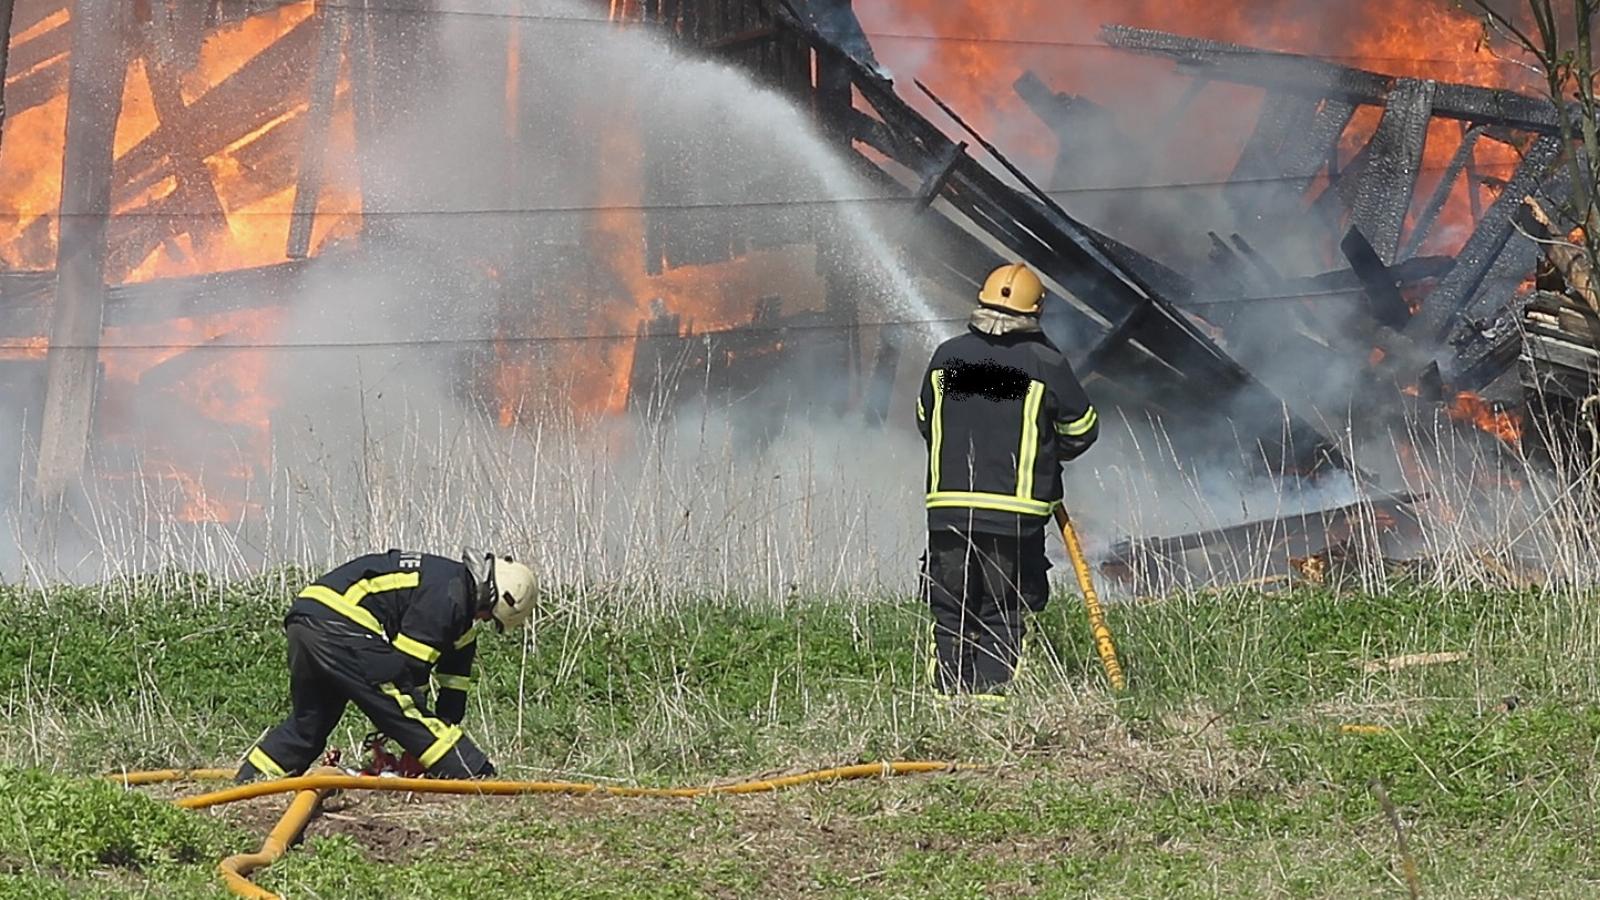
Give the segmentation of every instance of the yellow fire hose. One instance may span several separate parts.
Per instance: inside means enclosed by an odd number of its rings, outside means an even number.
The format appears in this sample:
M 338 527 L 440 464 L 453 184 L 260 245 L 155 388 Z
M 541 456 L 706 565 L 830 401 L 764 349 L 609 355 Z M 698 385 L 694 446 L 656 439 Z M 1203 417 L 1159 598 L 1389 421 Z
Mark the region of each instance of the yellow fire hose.
M 279 896 L 257 886 L 249 880 L 249 875 L 257 869 L 270 865 L 286 852 L 290 843 L 301 833 L 328 790 L 312 788 L 299 791 L 276 825 L 270 831 L 257 852 L 238 854 L 223 859 L 218 866 L 218 871 L 229 890 L 237 896 L 259 900 L 280 900 Z M 321 773 L 339 773 L 339 769 L 326 768 L 317 770 Z M 311 777 L 328 777 L 328 774 L 318 774 Z
M 1057 505 L 1055 517 L 1061 531 L 1063 540 L 1074 568 L 1089 619 L 1093 641 L 1112 688 L 1119 692 L 1125 689 L 1126 681 L 1110 630 L 1106 624 L 1104 614 L 1092 581 L 1091 571 L 1069 514 L 1064 505 Z
M 174 801 L 181 808 L 200 809 L 269 795 L 293 792 L 297 795 L 257 852 L 231 856 L 219 863 L 219 871 L 228 888 L 237 896 L 263 900 L 277 900 L 277 896 L 250 883 L 248 874 L 277 860 L 303 829 L 323 796 L 334 790 L 359 790 L 489 796 L 538 794 L 601 795 L 624 797 L 689 798 L 715 794 L 735 795 L 768 792 L 808 784 L 876 777 L 980 769 L 978 765 L 928 761 L 888 761 L 823 769 L 783 777 L 695 787 L 655 788 L 606 785 L 592 782 L 486 780 L 447 780 L 346 774 L 337 769 L 323 768 L 307 775 L 245 784 Z M 107 778 L 127 786 L 180 781 L 224 780 L 233 777 L 233 769 L 169 769 L 109 774 Z

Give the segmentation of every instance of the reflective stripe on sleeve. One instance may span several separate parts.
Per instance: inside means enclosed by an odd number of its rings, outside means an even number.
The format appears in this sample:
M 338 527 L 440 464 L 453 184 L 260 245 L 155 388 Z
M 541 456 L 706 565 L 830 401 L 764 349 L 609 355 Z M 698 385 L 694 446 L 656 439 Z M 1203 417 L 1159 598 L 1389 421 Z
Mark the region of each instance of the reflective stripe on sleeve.
M 465 691 L 469 690 L 472 683 L 471 677 L 467 676 L 435 673 L 434 677 L 441 690 L 450 690 Z
M 1098 417 L 1096 409 L 1091 406 L 1080 418 L 1072 422 L 1057 422 L 1054 427 L 1058 435 L 1077 437 L 1087 433 L 1097 422 Z

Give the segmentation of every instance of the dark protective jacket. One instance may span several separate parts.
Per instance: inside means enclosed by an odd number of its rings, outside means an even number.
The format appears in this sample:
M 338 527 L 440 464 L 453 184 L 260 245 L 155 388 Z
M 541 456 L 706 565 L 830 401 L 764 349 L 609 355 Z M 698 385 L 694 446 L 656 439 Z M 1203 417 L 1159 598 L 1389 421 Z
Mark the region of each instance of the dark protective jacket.
M 929 450 L 926 501 L 929 531 L 957 530 L 995 534 L 1028 535 L 1043 528 L 1062 497 L 1061 464 L 1082 455 L 1098 438 L 1098 416 L 1063 354 L 1035 327 L 997 335 L 974 328 L 945 342 L 936 349 L 923 378 L 917 408 L 918 425 Z
M 404 688 L 426 685 L 430 673 L 438 687 L 435 710 L 439 718 L 456 725 L 464 716 L 475 651 L 476 586 L 464 562 L 434 555 L 394 550 L 358 557 L 325 574 L 301 591 L 290 607 L 289 617 L 306 616 L 381 635 L 385 639 L 361 661 L 374 682 L 393 682 Z

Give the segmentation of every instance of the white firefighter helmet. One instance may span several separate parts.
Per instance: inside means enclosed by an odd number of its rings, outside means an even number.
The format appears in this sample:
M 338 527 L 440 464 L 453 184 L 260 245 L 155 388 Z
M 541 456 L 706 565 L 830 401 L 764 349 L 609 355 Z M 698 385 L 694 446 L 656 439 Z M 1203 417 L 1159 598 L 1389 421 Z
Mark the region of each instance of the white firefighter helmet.
M 515 630 L 525 624 L 534 611 L 537 594 L 537 582 L 534 574 L 528 566 L 514 561 L 509 557 L 496 557 L 493 564 L 492 579 L 494 597 L 491 615 L 501 631 Z

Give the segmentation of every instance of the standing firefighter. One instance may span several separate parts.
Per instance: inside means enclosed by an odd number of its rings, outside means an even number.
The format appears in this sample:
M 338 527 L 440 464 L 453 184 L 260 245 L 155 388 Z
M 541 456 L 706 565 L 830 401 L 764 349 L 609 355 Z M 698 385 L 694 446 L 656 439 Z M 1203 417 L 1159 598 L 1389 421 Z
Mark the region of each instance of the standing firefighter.
M 1083 454 L 1098 437 L 1097 414 L 1064 356 L 1043 334 L 1038 319 L 1044 288 L 1038 276 L 1018 262 L 995 270 L 984 284 L 966 333 L 948 340 L 935 351 L 923 379 L 917 408 L 918 426 L 928 446 L 927 506 L 929 541 L 925 563 L 925 583 L 933 619 L 935 687 L 943 694 L 1000 695 L 1016 671 L 1024 635 L 1023 606 L 1038 613 L 1048 601 L 1048 562 L 1044 549 L 1046 526 L 1063 496 L 1060 465 Z
M 500 631 L 521 627 L 533 611 L 537 586 L 531 569 L 508 558 L 468 551 L 460 562 L 439 556 L 393 550 L 356 558 L 317 579 L 294 599 L 285 621 L 293 712 L 248 752 L 236 781 L 300 774 L 317 759 L 348 704 L 353 702 L 382 733 L 395 740 L 432 777 L 458 778 L 491 776 L 496 771 L 486 756 L 461 730 L 475 649 L 475 621 L 493 621 Z M 430 674 L 439 687 L 436 708 L 430 713 L 425 694 Z

